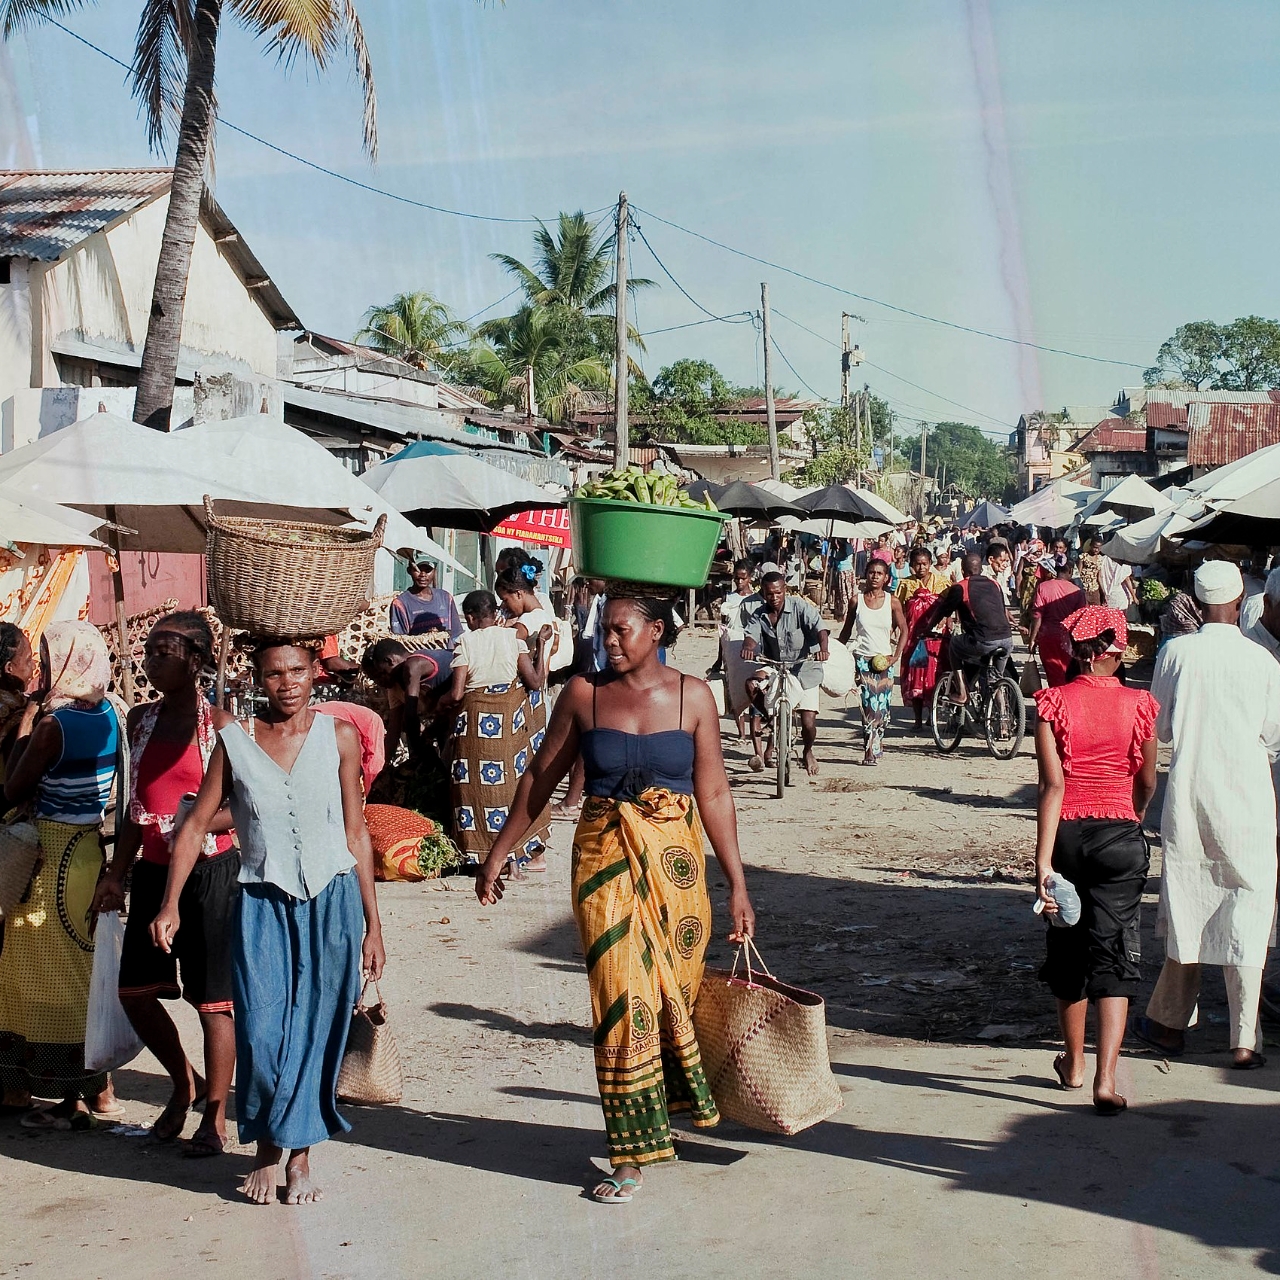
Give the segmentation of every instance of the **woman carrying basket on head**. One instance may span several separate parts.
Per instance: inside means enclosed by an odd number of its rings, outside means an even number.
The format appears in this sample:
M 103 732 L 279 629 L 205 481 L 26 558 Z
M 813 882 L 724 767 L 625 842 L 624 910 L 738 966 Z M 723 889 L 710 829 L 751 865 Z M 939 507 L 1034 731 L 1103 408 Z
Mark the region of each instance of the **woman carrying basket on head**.
M 585 766 L 586 798 L 573 843 L 573 906 L 585 954 L 592 999 L 596 1068 L 613 1173 L 595 1185 L 591 1196 L 602 1203 L 626 1203 L 640 1186 L 643 1166 L 675 1159 L 668 1113 L 691 1109 L 695 1127 L 712 1127 L 719 1117 L 708 1087 L 690 1017 L 702 978 L 711 920 L 706 878 L 704 829 L 729 884 L 730 941 L 753 935 L 754 920 L 738 849 L 736 817 L 721 752 L 718 710 L 705 683 L 660 664 L 657 651 L 674 640 L 670 601 L 637 594 L 644 588 L 613 583 L 602 620 L 609 670 L 570 680 L 556 704 L 544 745 L 518 787 L 506 824 L 476 879 L 480 902 L 491 905 L 502 897 L 501 867 L 580 755 Z

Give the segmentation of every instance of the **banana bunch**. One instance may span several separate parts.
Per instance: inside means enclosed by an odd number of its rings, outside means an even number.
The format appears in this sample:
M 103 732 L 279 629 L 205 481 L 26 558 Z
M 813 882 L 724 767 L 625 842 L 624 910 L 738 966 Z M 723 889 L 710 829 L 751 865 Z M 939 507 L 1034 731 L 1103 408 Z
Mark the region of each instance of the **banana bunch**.
M 573 496 L 680 508 L 690 510 L 717 510 L 709 494 L 700 503 L 681 491 L 674 476 L 654 471 L 646 473 L 635 465 L 624 471 L 612 471 L 580 487 Z

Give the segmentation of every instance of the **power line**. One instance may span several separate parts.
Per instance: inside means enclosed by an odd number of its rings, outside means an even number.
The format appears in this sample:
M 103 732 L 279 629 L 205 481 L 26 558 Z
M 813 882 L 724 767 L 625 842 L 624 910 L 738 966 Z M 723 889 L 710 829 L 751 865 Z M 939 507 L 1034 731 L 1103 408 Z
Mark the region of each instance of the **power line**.
M 1009 344 L 1098 363 L 1129 368 L 1145 368 L 1139 364 L 1085 354 L 996 333 L 961 323 L 920 312 L 853 291 L 742 250 L 679 224 L 638 206 L 633 206 L 640 212 L 670 227 L 734 255 L 784 273 L 831 291 L 905 315 L 945 327 Z
M 632 220 L 631 226 L 644 244 L 659 267 L 679 292 L 710 320 L 725 320 L 728 318 L 718 316 L 695 299 L 674 276 L 652 248 L 639 225 Z M 728 322 L 740 323 L 745 322 L 740 320 Z M 746 313 L 736 313 L 741 315 Z
M 701 326 L 716 322 L 724 322 L 743 323 L 748 322 L 752 313 L 748 312 L 741 312 L 723 316 L 713 316 L 703 319 L 643 332 L 640 336 L 645 337 Z
M 439 206 L 383 189 L 328 168 L 316 162 L 269 141 L 219 115 L 217 119 L 218 124 L 282 156 L 322 174 L 362 190 L 409 206 L 464 219 L 506 224 L 537 224 L 545 220 L 534 217 L 508 217 L 481 214 Z M 45 17 L 44 21 L 128 72 L 132 72 L 132 66 L 51 17 Z M 606 210 L 611 206 L 605 206 L 585 216 L 592 216 Z
M 814 337 L 828 344 L 837 350 L 841 350 L 841 344 L 810 328 L 774 307 L 772 312 Z
M 828 398 L 817 392 L 799 373 L 777 342 L 775 338 L 771 333 L 770 337 L 771 345 L 794 375 L 807 390 L 819 400 L 825 403 L 829 403 Z
M 485 313 L 500 305 L 519 292 L 524 286 L 518 285 L 502 297 L 469 316 L 462 323 L 469 324 L 474 320 Z
M 968 412 L 996 423 L 1007 432 L 1007 426 L 1002 419 L 970 406 L 955 401 L 908 379 L 902 377 L 870 361 L 864 361 L 867 367 L 876 369 L 880 372 L 930 396 Z

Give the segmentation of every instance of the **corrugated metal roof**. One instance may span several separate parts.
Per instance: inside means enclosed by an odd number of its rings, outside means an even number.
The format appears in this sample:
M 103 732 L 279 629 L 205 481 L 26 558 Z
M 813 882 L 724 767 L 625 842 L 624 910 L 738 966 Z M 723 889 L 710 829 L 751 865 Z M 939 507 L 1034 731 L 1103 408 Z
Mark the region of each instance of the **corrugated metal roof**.
M 167 192 L 173 176 L 170 168 L 68 171 L 14 170 L 0 172 L 0 256 L 56 261 L 92 235 L 106 230 Z M 220 206 L 206 188 L 202 196 L 200 214 L 204 227 L 276 329 L 300 329 L 302 324 Z
M 1241 403 L 1194 402 L 1188 409 L 1188 442 L 1187 463 L 1194 467 L 1215 467 L 1227 465 L 1261 448 L 1280 442 L 1280 404 L 1268 397 L 1265 402 Z
M 143 169 L 76 171 L 45 171 L 13 170 L 0 173 L 0 255 L 53 261 L 90 236 L 105 229 L 165 193 L 171 183 L 172 169 Z
M 1075 445 L 1073 452 L 1087 455 L 1112 452 L 1145 452 L 1147 436 L 1145 427 L 1132 425 L 1124 418 L 1108 418 L 1101 421 Z

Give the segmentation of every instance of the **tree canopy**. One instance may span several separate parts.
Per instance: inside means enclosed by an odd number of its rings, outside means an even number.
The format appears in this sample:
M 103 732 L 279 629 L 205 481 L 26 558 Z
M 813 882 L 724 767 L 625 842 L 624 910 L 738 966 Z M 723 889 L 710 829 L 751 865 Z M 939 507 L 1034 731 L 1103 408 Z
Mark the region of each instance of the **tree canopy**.
M 454 316 L 450 308 L 426 291 L 397 294 L 388 304 L 371 306 L 366 312 L 362 328 L 355 334 L 355 340 L 421 369 L 435 368 L 447 370 L 457 356 L 446 349 L 459 340 L 471 336 L 469 327 Z
M 1016 485 L 1016 472 L 1012 455 L 1007 447 L 990 439 L 976 426 L 958 422 L 944 422 L 929 426 L 925 457 L 927 473 L 938 477 L 940 483 L 953 484 L 969 497 L 1001 500 L 1012 495 Z M 920 434 L 918 430 L 914 435 L 903 435 L 901 442 L 901 455 L 912 469 L 920 470 Z
M 1157 363 L 1144 372 L 1146 386 L 1166 385 L 1197 390 L 1265 390 L 1280 384 L 1280 322 L 1254 315 L 1239 318 L 1225 325 L 1206 319 L 1181 325 L 1159 348 Z

